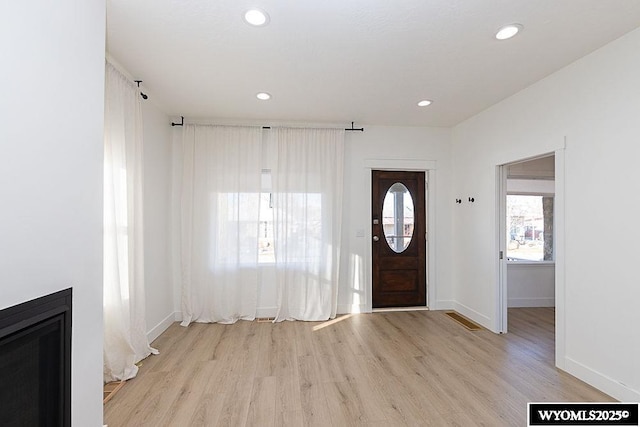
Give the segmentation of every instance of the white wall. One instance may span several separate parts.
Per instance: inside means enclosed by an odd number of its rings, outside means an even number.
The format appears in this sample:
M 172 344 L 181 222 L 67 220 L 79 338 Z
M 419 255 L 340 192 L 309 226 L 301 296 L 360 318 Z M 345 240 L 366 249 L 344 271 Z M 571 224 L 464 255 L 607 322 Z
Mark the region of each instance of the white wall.
M 73 286 L 72 371 L 72 422 L 74 426 L 101 426 L 102 417 L 102 205 L 105 1 L 64 0 L 58 1 L 33 0 L 28 2 L 0 1 L 0 50 L 2 57 L 0 72 L 0 217 L 0 309 Z
M 508 293 L 508 308 L 523 307 L 555 307 L 555 263 L 540 263 L 514 262 L 508 264 L 507 271 Z
M 429 185 L 429 190 L 435 197 L 433 209 L 436 218 L 431 218 L 435 223 L 434 235 L 430 236 L 435 240 L 435 251 L 428 255 L 435 260 L 436 274 L 434 283 L 429 284 L 435 288 L 435 300 L 429 304 L 432 309 L 450 308 L 453 297 L 451 286 L 451 217 L 454 204 L 454 198 L 451 192 L 451 155 L 450 130 L 443 128 L 387 127 L 365 126 L 365 132 L 347 132 L 345 144 L 345 169 L 344 176 L 345 184 L 344 193 L 345 197 L 341 261 L 341 280 L 339 285 L 338 312 L 366 311 L 371 304 L 371 294 L 370 273 L 367 272 L 371 255 L 367 241 L 371 225 L 371 209 L 369 203 L 370 191 L 368 177 L 371 171 L 365 167 L 366 160 L 415 160 L 436 161 L 435 179 Z
M 466 269 L 456 269 L 453 280 L 456 302 L 474 319 L 495 330 L 497 313 L 496 166 L 562 148 L 566 137 L 564 156 L 565 234 L 564 289 L 556 293 L 559 348 L 557 363 L 565 369 L 617 398 L 636 401 L 640 400 L 640 335 L 631 332 L 631 326 L 640 323 L 637 259 L 640 230 L 635 224 L 640 216 L 640 199 L 634 196 L 638 189 L 637 160 L 640 156 L 640 54 L 640 29 L 631 33 L 457 126 L 453 129 L 454 192 L 475 195 L 476 203 L 454 213 L 454 261 L 465 264 Z
M 170 222 L 171 218 L 171 153 L 172 145 L 171 121 L 168 116 L 156 108 L 153 102 L 153 94 L 143 102 L 144 142 L 144 223 L 145 264 L 146 319 L 149 340 L 155 340 L 174 320 L 174 311 L 172 275 Z
M 555 194 L 555 183 L 553 180 L 523 179 L 507 179 L 507 193 L 516 194 L 514 193 L 523 194 Z

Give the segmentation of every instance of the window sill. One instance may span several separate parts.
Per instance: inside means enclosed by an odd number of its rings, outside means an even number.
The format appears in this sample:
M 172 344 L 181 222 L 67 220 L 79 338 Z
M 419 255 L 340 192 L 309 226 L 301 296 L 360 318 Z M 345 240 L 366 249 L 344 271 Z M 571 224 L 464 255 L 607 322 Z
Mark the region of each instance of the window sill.
M 510 261 L 508 260 L 506 264 L 510 266 L 515 265 L 524 265 L 529 266 L 534 265 L 547 266 L 551 266 L 555 265 L 555 261 Z

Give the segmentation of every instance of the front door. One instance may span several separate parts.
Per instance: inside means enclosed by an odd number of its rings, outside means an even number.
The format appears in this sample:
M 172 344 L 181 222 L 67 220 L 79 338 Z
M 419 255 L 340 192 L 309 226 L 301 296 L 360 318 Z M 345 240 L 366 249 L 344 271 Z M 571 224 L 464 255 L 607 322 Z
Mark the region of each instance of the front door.
M 372 302 L 373 308 L 419 306 L 426 306 L 426 233 L 425 194 L 425 172 L 378 171 L 372 170 Z

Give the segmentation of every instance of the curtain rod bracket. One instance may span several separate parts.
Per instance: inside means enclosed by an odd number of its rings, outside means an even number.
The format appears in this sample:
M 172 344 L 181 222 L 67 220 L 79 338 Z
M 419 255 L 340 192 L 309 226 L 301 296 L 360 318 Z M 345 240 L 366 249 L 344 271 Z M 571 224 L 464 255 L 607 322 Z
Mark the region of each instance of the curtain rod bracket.
M 364 132 L 364 128 L 354 128 L 354 123 L 352 120 L 351 124 L 351 128 L 346 128 L 343 130 L 348 131 L 359 131 Z
M 184 124 L 184 116 L 181 116 L 181 121 L 180 123 L 176 123 L 172 122 L 171 124 L 172 128 L 174 126 L 183 126 Z
M 141 97 L 145 100 L 148 99 L 148 95 L 147 95 L 141 91 L 140 92 Z M 137 85 L 138 89 L 140 88 L 140 84 L 142 83 L 142 80 L 134 80 L 134 81 Z

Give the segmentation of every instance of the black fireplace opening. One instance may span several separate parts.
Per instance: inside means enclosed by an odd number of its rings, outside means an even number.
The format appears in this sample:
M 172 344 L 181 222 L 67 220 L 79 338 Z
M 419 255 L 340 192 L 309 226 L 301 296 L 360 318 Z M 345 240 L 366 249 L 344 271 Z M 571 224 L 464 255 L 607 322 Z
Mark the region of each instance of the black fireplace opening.
M 70 288 L 20 304 L 0 311 L 0 426 L 62 426 L 66 427 L 71 425 L 71 326 L 72 290 Z

